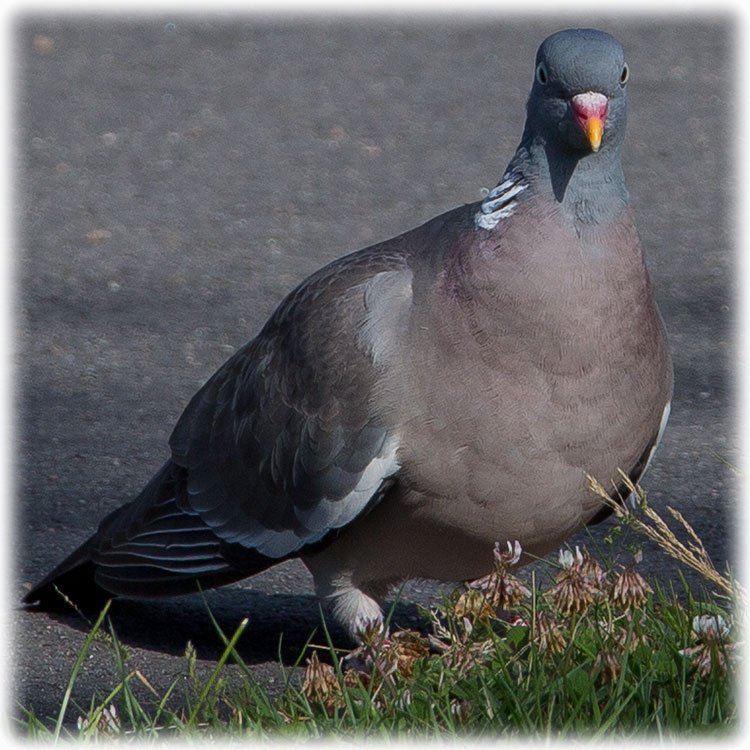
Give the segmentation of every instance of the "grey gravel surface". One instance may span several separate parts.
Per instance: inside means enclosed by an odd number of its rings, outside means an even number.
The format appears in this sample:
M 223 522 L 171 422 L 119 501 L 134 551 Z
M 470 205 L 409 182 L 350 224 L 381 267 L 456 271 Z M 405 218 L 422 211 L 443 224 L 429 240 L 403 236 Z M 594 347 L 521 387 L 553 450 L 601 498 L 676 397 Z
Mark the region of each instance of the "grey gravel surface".
M 14 29 L 15 279 L 16 293 L 16 566 L 12 587 L 14 697 L 41 717 L 56 715 L 73 661 L 87 633 L 81 618 L 14 609 L 26 588 L 93 531 L 103 514 L 131 498 L 162 462 L 172 426 L 193 393 L 232 352 L 252 336 L 287 291 L 322 264 L 351 250 L 400 233 L 495 186 L 519 139 L 536 46 L 548 33 L 568 25 L 593 25 L 611 32 L 623 43 L 632 70 L 625 169 L 658 297 L 674 349 L 676 382 L 671 423 L 644 485 L 657 508 L 675 504 L 692 521 L 718 566 L 732 559 L 737 451 L 732 378 L 734 298 L 733 21 L 727 17 L 676 20 L 581 16 L 443 19 L 286 20 L 256 17 L 101 19 L 36 15 L 18 19 Z M 301 565 L 292 561 L 245 583 L 206 595 L 226 631 L 250 616 L 240 653 L 272 688 L 282 683 L 278 657 L 291 664 L 320 619 L 309 576 Z M 130 648 L 130 667 L 139 669 L 162 691 L 182 669 L 186 641 L 196 644 L 201 671 L 210 671 L 221 649 L 198 596 L 172 600 L 114 603 L 111 615 L 120 638 Z M 110 653 L 97 644 L 72 695 L 82 705 L 116 681 Z M 396 614 L 400 625 L 419 624 L 413 601 L 430 602 L 438 587 L 422 582 L 408 587 Z M 647 545 L 643 569 L 670 581 L 677 567 Z M 592 545 L 612 528 L 607 524 L 576 540 Z

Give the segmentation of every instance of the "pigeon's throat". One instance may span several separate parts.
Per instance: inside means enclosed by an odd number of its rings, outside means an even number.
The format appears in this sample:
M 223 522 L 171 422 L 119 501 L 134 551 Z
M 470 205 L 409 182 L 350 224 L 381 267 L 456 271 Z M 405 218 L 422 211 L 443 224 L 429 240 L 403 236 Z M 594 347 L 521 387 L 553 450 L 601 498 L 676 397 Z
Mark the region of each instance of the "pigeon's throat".
M 597 92 L 590 91 L 573 96 L 570 101 L 571 109 L 576 120 L 586 135 L 593 152 L 597 152 L 600 147 L 609 107 L 608 99 L 605 95 Z

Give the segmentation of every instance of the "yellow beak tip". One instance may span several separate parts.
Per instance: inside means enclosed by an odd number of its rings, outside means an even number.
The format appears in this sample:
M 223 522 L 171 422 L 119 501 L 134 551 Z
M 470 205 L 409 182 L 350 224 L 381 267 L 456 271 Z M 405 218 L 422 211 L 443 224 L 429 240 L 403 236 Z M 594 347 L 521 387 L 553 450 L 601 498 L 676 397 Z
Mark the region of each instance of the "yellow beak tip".
M 591 117 L 586 124 L 586 133 L 593 152 L 598 152 L 602 139 L 604 127 L 602 120 L 597 117 Z

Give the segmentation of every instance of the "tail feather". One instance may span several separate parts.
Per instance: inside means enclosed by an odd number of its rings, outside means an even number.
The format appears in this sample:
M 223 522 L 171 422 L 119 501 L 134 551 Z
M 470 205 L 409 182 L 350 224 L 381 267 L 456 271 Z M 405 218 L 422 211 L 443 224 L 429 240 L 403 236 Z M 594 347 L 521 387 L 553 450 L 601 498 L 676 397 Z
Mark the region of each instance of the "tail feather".
M 67 599 L 79 606 L 102 603 L 115 595 L 135 597 L 159 597 L 194 592 L 198 586 L 209 588 L 236 581 L 259 572 L 279 561 L 237 544 L 229 544 L 218 537 L 196 514 L 185 510 L 179 499 L 184 489 L 184 470 L 168 460 L 134 501 L 114 511 L 103 520 L 97 532 L 52 571 L 24 597 L 23 602 L 47 608 L 58 607 Z
M 88 546 L 91 539 L 77 549 L 46 576 L 23 597 L 24 604 L 35 604 L 44 609 L 58 609 L 66 606 L 66 600 L 70 600 L 80 607 L 85 608 L 102 606 L 112 595 L 95 583 L 95 566 L 90 557 Z

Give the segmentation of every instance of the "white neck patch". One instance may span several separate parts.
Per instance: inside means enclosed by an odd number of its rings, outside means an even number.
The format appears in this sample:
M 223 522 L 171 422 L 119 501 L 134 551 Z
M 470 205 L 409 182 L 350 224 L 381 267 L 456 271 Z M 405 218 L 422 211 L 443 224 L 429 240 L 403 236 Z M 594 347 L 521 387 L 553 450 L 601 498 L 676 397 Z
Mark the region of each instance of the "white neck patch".
M 519 171 L 511 170 L 503 175 L 499 184 L 488 193 L 475 215 L 475 225 L 479 228 L 490 230 L 494 228 L 502 220 L 512 215 L 518 203 L 517 196 L 528 188 L 528 184 L 523 176 Z

